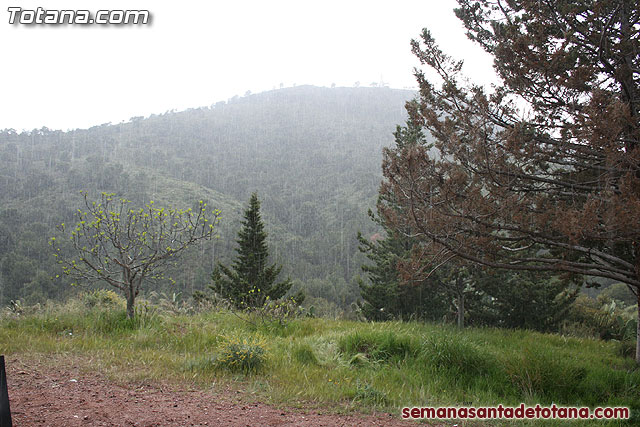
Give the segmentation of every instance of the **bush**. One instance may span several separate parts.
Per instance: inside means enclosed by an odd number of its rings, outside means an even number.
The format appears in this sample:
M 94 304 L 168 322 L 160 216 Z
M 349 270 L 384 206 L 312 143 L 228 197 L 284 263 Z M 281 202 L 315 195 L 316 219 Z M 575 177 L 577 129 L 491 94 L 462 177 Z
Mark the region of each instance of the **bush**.
M 124 299 L 115 292 L 111 290 L 99 289 L 93 291 L 87 292 L 81 295 L 80 298 L 83 304 L 88 308 L 105 308 L 109 309 L 120 308 L 124 308 L 126 304 Z
M 635 340 L 636 336 L 636 327 L 637 323 L 635 307 L 624 307 L 624 305 L 603 297 L 596 300 L 586 296 L 581 295 L 573 305 L 562 331 L 565 334 L 598 337 L 605 340 L 616 340 L 620 341 L 629 340 Z
M 626 284 L 620 283 L 615 283 L 602 291 L 598 297 L 599 299 L 603 298 L 608 299 L 615 300 L 627 306 L 635 306 L 637 302 L 636 297 Z
M 256 373 L 264 367 L 266 360 L 266 353 L 265 346 L 262 340 L 252 339 L 241 339 L 231 338 L 226 344 L 216 359 L 216 365 L 220 368 L 226 369 L 233 372 Z

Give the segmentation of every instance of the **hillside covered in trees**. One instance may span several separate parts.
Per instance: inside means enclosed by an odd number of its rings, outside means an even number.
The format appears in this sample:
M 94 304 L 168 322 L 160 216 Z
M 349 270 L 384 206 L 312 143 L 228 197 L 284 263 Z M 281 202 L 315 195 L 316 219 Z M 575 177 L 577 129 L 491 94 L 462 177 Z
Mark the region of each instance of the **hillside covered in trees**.
M 188 207 L 202 199 L 222 211 L 218 239 L 191 249 L 174 273 L 176 285 L 162 285 L 157 291 L 182 293 L 184 297 L 207 286 L 214 264 L 232 257 L 242 206 L 254 190 L 260 196 L 272 257 L 284 266 L 283 273 L 294 279 L 294 290 L 305 289 L 310 300 L 329 308 L 348 307 L 360 295 L 355 279 L 365 258 L 358 251 L 357 230 L 370 237 L 378 229 L 367 217 L 367 210 L 375 205 L 381 174 L 382 147 L 393 145 L 393 131 L 406 117 L 405 102 L 414 96 L 414 92 L 384 88 L 324 88 L 301 86 L 230 99 L 202 108 L 129 119 L 126 123 L 108 124 L 65 132 L 45 128 L 23 133 L 11 129 L 0 131 L 0 290 L 0 305 L 19 298 L 33 302 L 65 296 L 72 290 L 67 279 L 59 272 L 47 242 L 56 232 L 55 225 L 73 221 L 73 214 L 82 204 L 82 189 L 97 200 L 101 192 L 110 192 L 142 205 L 152 200 L 161 206 Z

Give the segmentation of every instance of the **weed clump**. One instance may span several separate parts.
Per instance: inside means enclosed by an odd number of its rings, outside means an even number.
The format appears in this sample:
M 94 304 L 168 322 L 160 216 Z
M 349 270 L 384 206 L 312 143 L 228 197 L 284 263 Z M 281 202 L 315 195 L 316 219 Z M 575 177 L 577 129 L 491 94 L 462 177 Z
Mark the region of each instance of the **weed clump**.
M 186 360 L 183 365 L 183 369 L 186 371 L 197 372 L 207 372 L 211 371 L 215 369 L 216 359 L 212 357 L 198 357 L 200 358 Z
M 136 308 L 136 315 L 132 318 L 128 318 L 125 310 L 112 310 L 96 311 L 91 313 L 86 317 L 92 321 L 85 329 L 94 331 L 106 335 L 111 335 L 131 332 L 146 328 L 152 328 L 160 324 L 161 320 L 154 311 L 149 311 Z
M 587 373 L 585 368 L 569 361 L 557 358 L 541 350 L 526 347 L 518 355 L 507 360 L 505 367 L 510 380 L 523 397 L 527 398 L 536 397 L 545 397 L 550 400 L 567 402 L 578 396 L 581 384 Z
M 456 372 L 456 374 L 472 376 L 485 374 L 491 370 L 493 364 L 489 357 L 481 352 L 476 346 L 461 337 L 453 336 L 436 336 L 429 337 L 424 343 L 423 348 L 423 356 L 428 363 L 439 369 Z
M 357 354 L 353 355 L 349 361 L 349 365 L 354 366 L 362 366 L 366 364 L 369 360 L 366 354 L 362 353 L 355 353 Z
M 338 343 L 338 348 L 341 353 L 352 358 L 356 355 L 360 354 L 362 356 L 375 361 L 402 361 L 414 357 L 419 353 L 420 349 L 419 345 L 412 339 L 405 335 L 400 335 L 389 332 L 375 332 L 357 332 L 341 337 Z
M 354 400 L 366 402 L 378 405 L 383 405 L 388 402 L 385 393 L 375 388 L 371 385 L 369 383 L 357 381 L 355 391 Z
M 317 358 L 312 348 L 307 344 L 302 344 L 296 346 L 293 350 L 292 355 L 294 360 L 303 365 L 318 365 L 319 363 Z
M 266 361 L 266 354 L 265 345 L 262 340 L 253 338 L 247 339 L 243 339 L 231 338 L 222 349 L 215 361 L 215 365 L 219 368 L 226 369 L 233 372 L 241 372 L 246 374 L 251 373 L 256 373 L 264 368 Z
M 110 309 L 116 309 L 120 308 L 124 309 L 126 305 L 126 301 L 122 297 L 112 290 L 101 289 L 98 289 L 81 294 L 80 299 L 85 307 L 91 309 L 95 308 Z

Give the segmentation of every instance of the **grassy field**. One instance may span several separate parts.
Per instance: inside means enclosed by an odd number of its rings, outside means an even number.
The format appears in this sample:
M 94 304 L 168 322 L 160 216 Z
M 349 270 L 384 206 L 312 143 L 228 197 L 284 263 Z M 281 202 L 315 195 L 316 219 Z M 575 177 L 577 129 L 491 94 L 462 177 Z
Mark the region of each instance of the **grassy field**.
M 6 313 L 0 321 L 0 354 L 19 354 L 26 358 L 53 355 L 83 361 L 93 370 L 121 382 L 154 380 L 208 387 L 214 382 L 229 384 L 252 393 L 262 401 L 278 405 L 332 408 L 335 412 L 381 410 L 397 414 L 403 406 L 466 406 L 527 404 L 585 406 L 627 406 L 632 408 L 632 420 L 609 424 L 638 425 L 640 406 L 640 373 L 632 359 L 619 357 L 619 343 L 528 332 L 491 329 L 468 329 L 461 331 L 446 325 L 395 322 L 373 323 L 307 318 L 280 321 L 216 310 L 183 316 L 143 305 L 134 321 L 128 320 L 122 308 L 88 307 L 78 299 L 65 305 L 45 308 L 31 314 Z

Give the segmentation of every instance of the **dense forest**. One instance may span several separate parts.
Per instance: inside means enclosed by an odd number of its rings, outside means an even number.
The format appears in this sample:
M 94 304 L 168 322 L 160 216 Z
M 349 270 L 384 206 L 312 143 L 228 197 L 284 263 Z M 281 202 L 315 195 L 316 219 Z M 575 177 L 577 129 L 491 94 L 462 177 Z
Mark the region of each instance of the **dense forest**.
M 260 198 L 272 257 L 283 266 L 282 277 L 291 276 L 294 292 L 304 288 L 309 302 L 329 312 L 348 308 L 360 297 L 357 280 L 364 257 L 358 250 L 357 231 L 368 237 L 380 230 L 367 216 L 367 210 L 374 207 L 381 175 L 382 148 L 394 144 L 393 130 L 406 119 L 405 102 L 415 95 L 410 91 L 381 88 L 325 88 L 301 86 L 224 100 L 207 107 L 144 117 L 133 117 L 127 122 L 63 132 L 44 128 L 21 133 L 11 129 L 0 131 L 0 305 L 19 298 L 31 303 L 68 296 L 74 290 L 55 262 L 47 239 L 57 235 L 56 225 L 74 222 L 74 213 L 84 203 L 80 191 L 85 191 L 97 201 L 101 192 L 114 193 L 142 206 L 152 200 L 158 205 L 187 208 L 203 199 L 223 212 L 216 239 L 189 249 L 173 273 L 177 283 L 161 284 L 153 290 L 189 296 L 196 290 L 206 289 L 216 262 L 227 262 L 232 255 L 243 206 L 254 190 Z
M 316 314 L 333 316 L 357 312 L 370 320 L 403 319 L 444 320 L 465 324 L 557 330 L 565 319 L 579 323 L 600 316 L 608 320 L 588 327 L 602 336 L 612 329 L 621 309 L 606 311 L 614 290 L 623 292 L 614 299 L 627 305 L 631 296 L 621 284 L 606 291 L 609 297 L 600 300 L 582 299 L 569 311 L 582 280 L 568 282 L 555 275 L 536 275 L 489 271 L 454 262 L 441 267 L 437 274 L 408 286 L 396 270 L 409 256 L 413 244 L 375 215 L 367 212 L 396 201 L 379 199 L 383 147 L 400 147 L 418 143 L 429 147 L 430 139 L 407 118 L 406 104 L 415 98 L 415 92 L 380 87 L 360 88 L 325 88 L 302 86 L 233 98 L 207 107 L 130 119 L 126 122 L 64 132 L 44 128 L 20 133 L 10 129 L 0 132 L 0 305 L 16 301 L 29 304 L 64 298 L 91 287 L 108 288 L 107 282 L 73 284 L 56 263 L 50 237 L 69 237 L 56 228 L 62 223 L 75 224 L 86 200 L 99 200 L 102 193 L 112 193 L 140 207 L 153 201 L 157 207 L 195 208 L 200 201 L 221 211 L 215 239 L 195 243 L 170 267 L 166 278 L 142 289 L 144 297 L 155 293 L 175 301 L 189 301 L 197 291 L 208 293 L 217 264 L 229 264 L 235 255 L 242 214 L 250 195 L 255 192 L 261 202 L 271 261 L 282 266 L 280 280 L 292 279 L 291 295 L 304 291 L 306 307 Z M 583 288 L 595 298 L 602 289 Z M 605 287 L 615 282 L 595 280 Z M 62 244 L 61 249 L 71 255 L 71 248 Z M 527 313 L 526 307 L 534 307 L 535 316 Z

